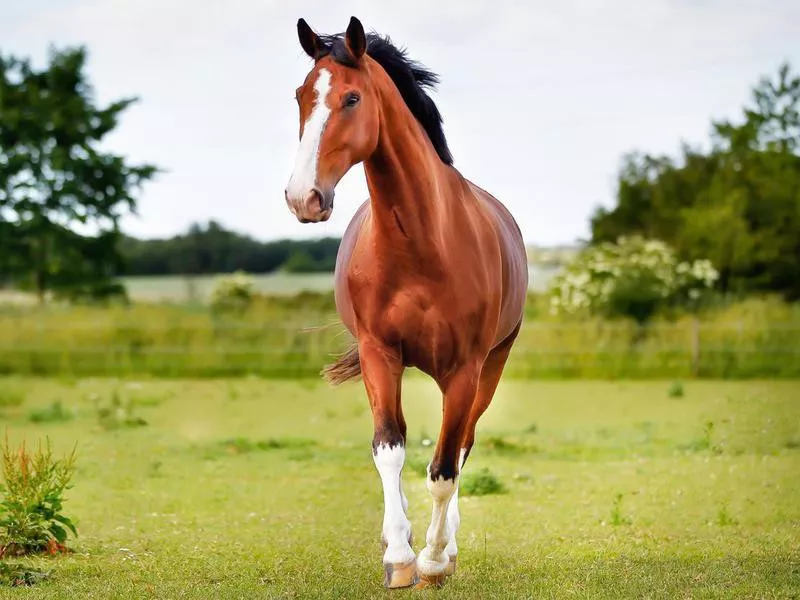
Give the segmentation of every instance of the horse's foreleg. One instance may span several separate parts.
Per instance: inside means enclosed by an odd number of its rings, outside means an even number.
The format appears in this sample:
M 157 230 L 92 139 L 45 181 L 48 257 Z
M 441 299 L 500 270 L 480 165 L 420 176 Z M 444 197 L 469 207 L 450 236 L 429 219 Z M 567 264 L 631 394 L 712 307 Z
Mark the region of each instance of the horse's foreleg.
M 405 458 L 405 424 L 400 407 L 400 386 L 403 367 L 399 357 L 390 349 L 375 340 L 367 339 L 359 341 L 359 351 L 363 378 L 371 406 L 374 421 L 373 458 L 382 483 L 384 500 L 384 516 L 382 530 L 382 540 L 385 545 L 383 560 L 385 571 L 385 586 L 391 588 L 411 586 L 417 581 L 415 555 L 410 545 L 411 525 L 406 515 L 407 502 L 401 488 L 401 473 Z
M 464 366 L 444 384 L 444 407 L 442 424 L 434 456 L 428 468 L 427 486 L 433 501 L 432 519 L 426 535 L 426 546 L 420 553 L 417 563 L 423 583 L 439 585 L 452 570 L 446 549 L 451 538 L 450 527 L 457 524 L 448 518 L 448 507 L 457 490 L 462 442 L 472 404 L 476 394 L 481 367 L 477 362 Z

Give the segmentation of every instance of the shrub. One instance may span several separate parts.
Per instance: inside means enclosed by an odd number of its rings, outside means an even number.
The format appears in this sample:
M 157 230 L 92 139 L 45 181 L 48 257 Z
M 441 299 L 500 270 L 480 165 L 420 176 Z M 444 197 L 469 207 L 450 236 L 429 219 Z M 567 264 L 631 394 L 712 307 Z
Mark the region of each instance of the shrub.
M 668 396 L 671 398 L 680 398 L 684 396 L 684 387 L 681 381 L 674 381 L 670 386 L 668 390 Z
M 75 450 L 60 460 L 53 458 L 49 439 L 44 447 L 40 441 L 36 452 L 30 454 L 24 443 L 17 449 L 11 449 L 7 438 L 3 447 L 2 466 L 3 475 L 2 496 L 0 503 L 0 556 L 17 555 L 46 551 L 53 553 L 63 549 L 69 532 L 77 537 L 77 531 L 70 518 L 66 517 L 62 511 L 64 491 L 69 488 L 74 469 Z
M 212 290 L 210 297 L 210 304 L 213 311 L 218 312 L 238 312 L 246 310 L 251 304 L 255 295 L 253 278 L 242 272 L 237 272 L 232 275 L 223 277 L 218 280 Z
M 647 322 L 660 308 L 667 306 L 692 306 L 697 304 L 704 292 L 712 287 L 719 275 L 708 260 L 699 260 L 692 263 L 678 261 L 673 250 L 662 241 L 636 237 L 620 237 L 616 244 L 606 243 L 586 248 L 558 275 L 554 277 L 549 287 L 551 310 L 554 314 L 565 313 L 571 314 L 586 313 L 609 317 L 630 317 L 641 323 Z
M 460 493 L 465 496 L 479 496 L 505 493 L 506 489 L 500 480 L 485 467 L 475 472 L 468 472 L 460 479 Z

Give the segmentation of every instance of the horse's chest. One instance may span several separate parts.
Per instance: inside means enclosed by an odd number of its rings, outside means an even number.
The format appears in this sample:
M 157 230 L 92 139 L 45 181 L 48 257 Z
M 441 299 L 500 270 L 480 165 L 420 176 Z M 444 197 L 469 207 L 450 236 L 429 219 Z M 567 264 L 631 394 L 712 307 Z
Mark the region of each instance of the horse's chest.
M 449 298 L 446 290 L 409 284 L 384 295 L 378 294 L 363 305 L 372 307 L 369 313 L 360 311 L 359 320 L 370 333 L 388 344 L 401 350 L 405 364 L 418 367 L 427 372 L 436 372 L 446 369 L 454 362 L 460 360 L 477 341 L 475 322 L 481 319 L 475 310 L 465 310 L 465 303 Z

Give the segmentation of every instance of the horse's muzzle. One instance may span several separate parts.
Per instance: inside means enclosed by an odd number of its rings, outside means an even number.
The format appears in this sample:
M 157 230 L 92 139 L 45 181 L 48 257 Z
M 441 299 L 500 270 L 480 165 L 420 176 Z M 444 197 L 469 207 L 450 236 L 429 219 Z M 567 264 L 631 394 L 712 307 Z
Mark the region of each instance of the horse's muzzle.
M 324 194 L 321 190 L 315 187 L 310 190 L 303 198 L 290 198 L 288 190 L 285 193 L 286 201 L 290 210 L 297 218 L 302 223 L 310 223 L 327 221 L 332 213 L 333 203 L 333 194 L 328 195 Z

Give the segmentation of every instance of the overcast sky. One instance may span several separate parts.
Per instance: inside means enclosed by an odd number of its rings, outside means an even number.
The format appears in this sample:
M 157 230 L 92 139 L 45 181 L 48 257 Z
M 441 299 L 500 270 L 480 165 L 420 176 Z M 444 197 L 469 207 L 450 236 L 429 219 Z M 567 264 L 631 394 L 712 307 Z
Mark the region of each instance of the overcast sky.
M 48 45 L 86 44 L 90 52 L 89 75 L 101 103 L 133 95 L 140 97 L 106 145 L 136 161 L 154 162 L 166 170 L 141 193 L 139 216 L 123 221 L 125 232 L 145 237 L 166 236 L 185 230 L 192 221 L 212 219 L 261 239 L 340 235 L 367 192 L 362 167 L 356 166 L 338 186 L 334 214 L 328 223 L 300 225 L 287 209 L 283 197 L 297 145 L 298 117 L 293 93 L 311 66 L 296 39 L 296 19 L 303 16 L 317 32 L 342 32 L 351 14 L 360 18 L 366 29 L 386 34 L 442 77 L 436 97 L 457 169 L 502 200 L 517 217 L 527 242 L 544 245 L 569 243 L 588 234 L 588 218 L 597 204 L 611 204 L 620 156 L 633 149 L 674 154 L 682 141 L 706 142 L 711 118 L 737 117 L 753 83 L 787 59 L 800 69 L 800 0 L 650 0 L 506 2 L 502 0 L 375 0 L 324 2 L 287 0 L 4 0 L 0 3 L 0 51 L 31 57 L 41 66 Z

